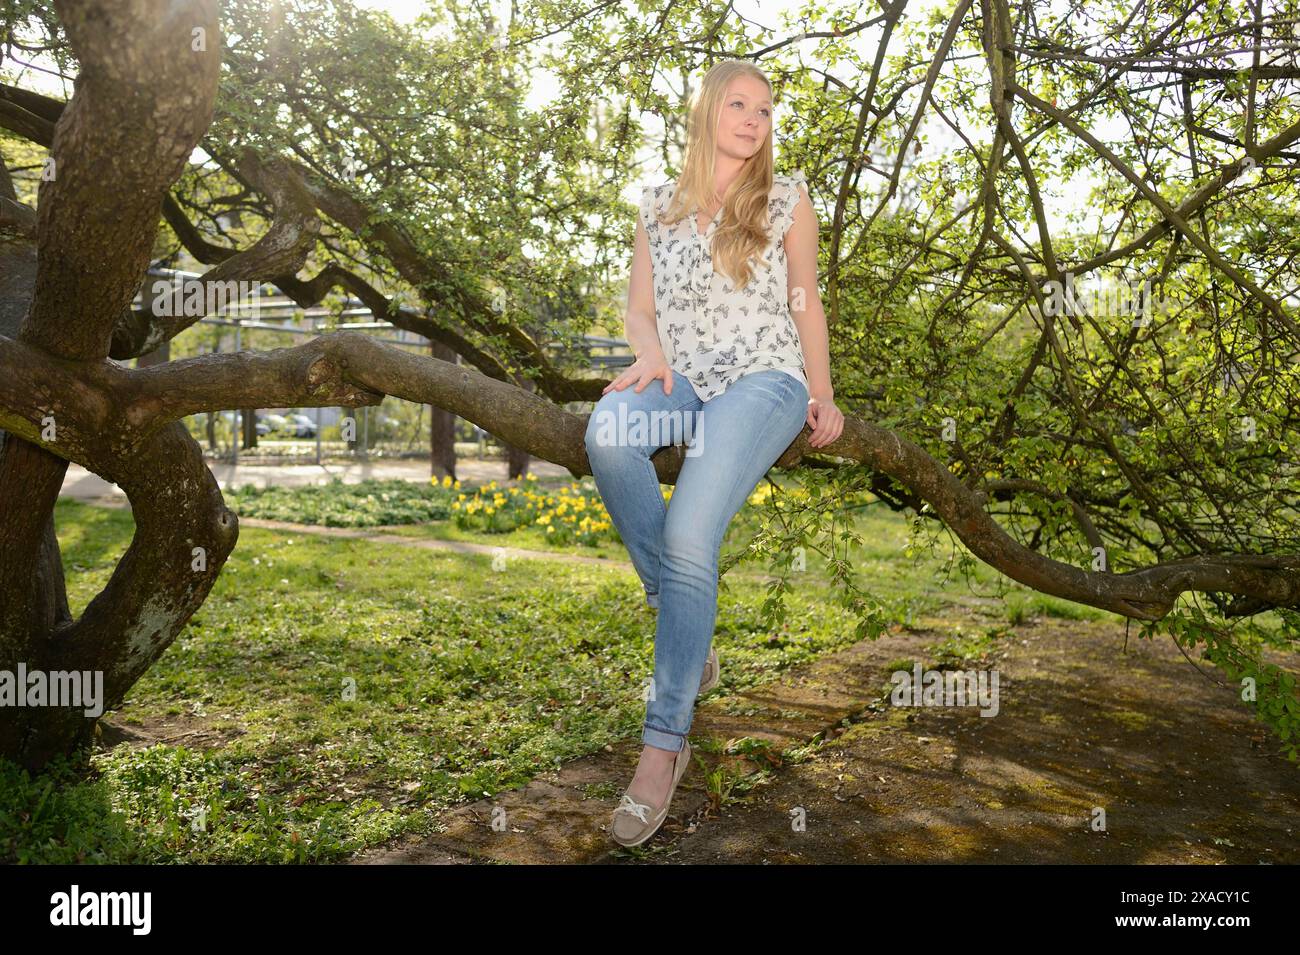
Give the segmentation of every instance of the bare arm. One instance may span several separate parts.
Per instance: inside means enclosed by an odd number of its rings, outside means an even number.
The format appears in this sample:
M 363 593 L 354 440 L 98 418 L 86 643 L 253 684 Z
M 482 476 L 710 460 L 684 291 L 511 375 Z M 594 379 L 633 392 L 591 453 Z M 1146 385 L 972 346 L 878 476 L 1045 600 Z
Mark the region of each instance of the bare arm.
M 828 329 L 817 281 L 818 221 L 806 190 L 800 185 L 798 200 L 793 211 L 793 221 L 785 235 L 791 313 L 799 333 L 809 393 L 807 424 L 813 430 L 808 440 L 811 447 L 820 448 L 833 443 L 843 432 L 844 416 L 834 404 L 829 361 Z
M 625 336 L 637 359 L 604 389 L 602 395 L 612 390 L 622 390 L 629 383 L 636 382 L 635 391 L 640 393 L 651 380 L 662 378 L 665 394 L 672 394 L 672 373 L 659 341 L 653 288 L 652 269 L 648 236 L 640 214 L 638 214 L 629 281 L 628 300 L 625 316 Z
M 823 305 L 819 294 L 817 274 L 818 236 L 818 220 L 806 191 L 801 184 L 791 224 L 784 238 L 788 270 L 788 291 L 792 316 L 798 329 L 811 398 L 828 401 L 833 400 L 829 361 L 828 332 Z
M 639 358 L 646 353 L 650 358 L 657 352 L 662 355 L 662 349 L 659 341 L 652 284 L 652 273 L 648 237 L 643 221 L 638 213 L 630 273 L 628 299 L 625 317 L 625 335 L 634 353 Z

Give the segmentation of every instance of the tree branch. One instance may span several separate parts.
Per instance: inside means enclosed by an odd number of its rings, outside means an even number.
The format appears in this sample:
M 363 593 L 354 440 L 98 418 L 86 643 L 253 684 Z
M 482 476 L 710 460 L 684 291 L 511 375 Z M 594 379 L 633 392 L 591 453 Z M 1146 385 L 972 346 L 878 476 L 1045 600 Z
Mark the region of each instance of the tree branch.
M 1080 123 L 1065 113 L 1035 95 L 1014 81 L 1008 81 L 1008 88 L 1025 102 L 1055 119 L 1086 143 L 1134 185 L 1153 206 L 1199 250 L 1212 264 L 1260 302 L 1294 340 L 1300 340 L 1300 331 L 1276 299 L 1261 288 L 1249 277 L 1226 260 L 1204 240 L 1167 201 L 1130 167 Z M 1284 134 L 1300 134 L 1300 120 L 1288 127 Z
M 568 468 L 574 475 L 591 474 L 585 448 L 587 416 L 573 414 L 526 390 L 429 356 L 412 354 L 353 332 L 338 332 L 297 347 L 265 352 L 208 355 L 135 370 L 106 362 L 90 365 L 53 359 L 12 340 L 0 339 L 0 425 L 42 444 L 33 422 L 31 387 L 45 381 L 45 395 L 72 393 L 60 417 L 60 439 L 42 446 L 119 483 L 131 479 L 130 465 L 181 415 L 232 407 L 333 404 L 377 404 L 385 394 L 442 408 L 467 419 L 536 456 Z M 1271 606 L 1300 606 L 1300 556 L 1214 555 L 1176 560 L 1121 574 L 1092 572 L 1048 558 L 1016 542 L 982 508 L 983 497 L 960 482 L 944 464 L 901 436 L 868 422 L 848 417 L 842 436 L 823 452 L 865 464 L 915 492 L 975 555 L 997 570 L 1035 590 L 1139 619 L 1159 619 L 1170 611 L 1179 594 L 1193 590 L 1222 592 L 1262 600 Z M 651 458 L 661 483 L 673 484 L 685 458 L 683 446 L 665 448 Z M 774 465 L 793 469 L 810 450 L 807 426 Z
M 53 354 L 92 360 L 108 354 L 113 327 L 139 290 L 139 278 L 149 261 L 163 197 L 211 121 L 221 62 L 221 45 L 215 0 L 137 0 L 91 3 L 56 0 L 56 8 L 82 66 L 73 97 L 56 122 L 51 151 L 55 174 L 41 183 L 38 196 L 38 269 L 30 313 L 19 335 Z M 196 29 L 204 39 L 204 50 L 193 49 Z M 131 36 L 130 51 L 119 41 Z

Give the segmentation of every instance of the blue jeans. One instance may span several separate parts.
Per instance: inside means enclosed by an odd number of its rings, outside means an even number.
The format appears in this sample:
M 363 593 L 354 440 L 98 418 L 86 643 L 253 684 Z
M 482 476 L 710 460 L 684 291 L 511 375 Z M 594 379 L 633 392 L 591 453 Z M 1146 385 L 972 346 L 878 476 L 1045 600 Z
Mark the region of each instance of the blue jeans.
M 632 385 L 603 394 L 589 418 L 585 442 L 589 461 L 601 498 L 629 552 L 651 606 L 658 607 L 654 669 L 641 741 L 672 752 L 681 750 L 693 718 L 694 703 L 712 642 L 717 610 L 719 554 L 727 526 L 768 470 L 799 434 L 807 417 L 808 390 L 801 381 L 782 371 L 766 369 L 741 376 L 722 393 L 704 402 L 696 396 L 687 378 L 674 370 L 671 395 L 664 392 L 662 378 L 650 382 L 639 395 Z M 688 450 L 669 504 L 665 503 L 650 455 L 660 447 L 681 442 Z

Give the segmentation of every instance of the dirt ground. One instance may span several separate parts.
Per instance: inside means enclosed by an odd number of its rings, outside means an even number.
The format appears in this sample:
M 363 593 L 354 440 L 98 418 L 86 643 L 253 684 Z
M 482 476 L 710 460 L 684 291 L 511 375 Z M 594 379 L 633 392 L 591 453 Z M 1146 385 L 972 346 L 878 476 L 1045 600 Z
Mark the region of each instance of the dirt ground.
M 609 816 L 634 769 L 639 749 L 635 741 L 571 763 L 520 788 L 449 812 L 442 831 L 428 838 L 407 837 L 360 854 L 355 863 L 931 863 L 1300 863 L 1300 768 L 1276 754 L 1277 745 L 1207 662 L 1194 668 L 1171 641 L 1126 640 L 1122 625 L 1042 618 L 1018 625 L 978 665 L 999 670 L 999 712 L 986 718 L 973 707 L 894 707 L 888 699 L 890 665 L 907 658 L 933 662 L 927 650 L 943 632 L 899 632 L 830 655 L 755 692 L 726 697 L 727 657 L 720 647 L 723 684 L 698 705 L 691 735 L 697 758 L 678 789 L 669 818 L 655 838 L 634 851 L 620 848 L 607 838 Z

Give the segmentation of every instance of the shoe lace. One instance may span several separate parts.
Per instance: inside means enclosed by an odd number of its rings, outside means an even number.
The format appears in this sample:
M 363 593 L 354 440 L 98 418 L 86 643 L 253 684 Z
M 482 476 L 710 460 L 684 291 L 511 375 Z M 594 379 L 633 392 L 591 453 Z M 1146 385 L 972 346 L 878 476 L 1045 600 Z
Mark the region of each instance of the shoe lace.
M 624 793 L 621 800 L 620 805 L 616 808 L 615 813 L 622 811 L 627 812 L 635 816 L 643 823 L 648 823 L 648 819 L 647 814 L 651 807 L 647 805 L 635 802 L 628 794 Z

